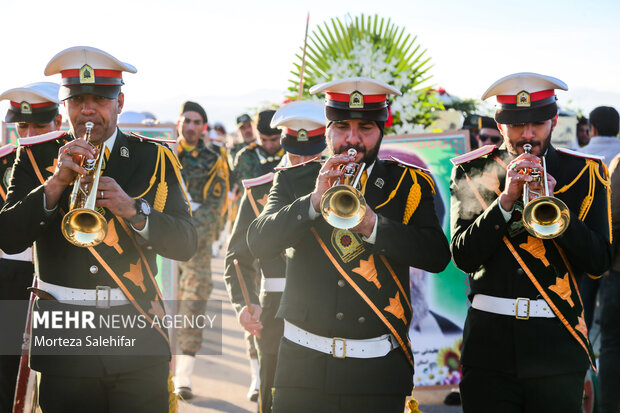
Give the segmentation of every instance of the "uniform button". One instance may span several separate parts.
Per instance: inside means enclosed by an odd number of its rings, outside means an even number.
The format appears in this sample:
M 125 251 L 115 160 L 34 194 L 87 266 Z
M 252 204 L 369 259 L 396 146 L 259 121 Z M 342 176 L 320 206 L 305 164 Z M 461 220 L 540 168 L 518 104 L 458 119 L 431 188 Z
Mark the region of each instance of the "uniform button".
M 342 320 L 344 318 L 344 314 L 340 312 L 336 314 L 336 317 L 338 320 Z
M 358 318 L 358 322 L 360 323 L 364 323 L 366 320 L 364 319 L 366 318 L 362 316 Z
M 338 281 L 338 286 L 340 287 L 344 287 L 345 285 L 345 281 L 341 279 L 339 280 Z
M 499 230 L 500 228 L 501 227 L 497 224 L 494 226 L 495 230 Z
M 45 226 L 45 221 L 41 221 L 40 224 L 40 226 Z
M 149 245 L 149 246 L 146 247 L 147 250 L 152 250 L 153 248 L 153 247 Z
M 516 270 L 517 275 L 521 276 L 525 274 L 523 269 L 520 268 Z
M 99 269 L 96 265 L 92 265 L 89 270 L 90 270 L 91 274 L 95 274 L 97 273 Z
M 301 220 L 302 218 L 302 216 L 301 215 L 297 215 L 297 220 Z

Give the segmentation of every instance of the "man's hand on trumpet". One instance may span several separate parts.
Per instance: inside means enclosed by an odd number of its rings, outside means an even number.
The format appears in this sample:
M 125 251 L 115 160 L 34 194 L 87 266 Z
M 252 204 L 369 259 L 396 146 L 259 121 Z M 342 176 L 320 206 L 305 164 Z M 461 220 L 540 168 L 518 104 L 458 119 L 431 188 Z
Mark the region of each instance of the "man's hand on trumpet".
M 46 208 L 51 210 L 56 206 L 65 188 L 73 183 L 78 174 L 84 174 L 88 172 L 80 165 L 83 159 L 87 160 L 96 158 L 98 150 L 94 148 L 83 139 L 76 139 L 62 146 L 59 150 L 56 167 L 52 176 L 45 182 L 44 187 L 46 202 Z
M 513 208 L 514 203 L 522 198 L 524 185 L 529 182 L 530 194 L 530 201 L 537 196 L 534 192 L 541 194 L 544 193 L 542 182 L 543 169 L 539 157 L 528 153 L 523 153 L 508 164 L 504 191 L 502 193 L 499 198 L 500 205 L 504 210 L 509 211 Z M 549 195 L 552 197 L 556 183 L 556 180 L 551 175 L 547 174 L 547 180 Z M 533 177 L 532 174 L 538 174 L 539 178 Z
M 320 212 L 320 204 L 323 194 L 330 188 L 331 188 L 336 180 L 343 175 L 344 170 L 340 168 L 341 165 L 345 165 L 355 160 L 355 157 L 344 154 L 338 154 L 330 157 L 324 164 L 319 172 L 314 191 L 311 196 L 311 201 L 315 211 Z

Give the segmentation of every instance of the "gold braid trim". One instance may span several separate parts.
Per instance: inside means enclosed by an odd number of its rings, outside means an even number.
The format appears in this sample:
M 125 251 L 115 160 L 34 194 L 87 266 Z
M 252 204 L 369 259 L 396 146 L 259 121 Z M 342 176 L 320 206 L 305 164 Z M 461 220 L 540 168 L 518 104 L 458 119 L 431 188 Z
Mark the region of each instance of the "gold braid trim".
M 403 224 L 408 224 L 411 217 L 419 205 L 421 198 L 421 188 L 417 180 L 417 175 L 415 170 L 409 169 L 413 182 L 408 194 L 407 201 L 403 218 Z
M 136 199 L 140 198 L 146 195 L 151 189 L 156 181 L 157 173 L 161 160 L 161 153 L 162 147 L 158 145 L 158 150 L 157 157 L 158 157 L 153 174 L 149 181 L 149 185 L 147 189 L 141 194 L 133 198 Z
M 203 202 L 206 200 L 207 194 L 210 187 L 215 177 L 216 173 L 216 169 L 218 166 L 219 159 L 214 166 L 211 169 L 208 174 L 210 177 L 207 182 L 203 188 Z
M 393 199 L 397 192 L 404 178 L 407 173 L 407 169 L 405 169 L 396 187 L 390 194 L 385 202 L 375 207 L 375 210 L 379 209 L 387 204 Z
M 164 151 L 163 147 L 159 147 L 158 151 L 160 156 L 160 181 L 157 187 L 154 204 L 153 208 L 158 211 L 162 212 L 165 206 L 168 194 L 168 188 L 167 183 L 165 179 L 165 158 Z
M 604 177 L 601 176 L 598 168 L 595 168 L 596 176 L 601 183 L 605 186 L 607 194 L 607 205 L 608 215 L 610 243 L 613 243 L 612 223 L 611 206 L 611 179 L 607 167 L 605 163 L 601 162 L 601 166 L 603 167 Z
M 587 163 L 586 164 L 586 165 L 572 182 L 566 185 L 560 189 L 553 192 L 556 194 L 563 193 L 575 184 L 589 167 Z
M 185 198 L 191 215 L 192 215 L 189 198 L 185 188 L 185 186 L 180 170 L 183 169 L 181 164 L 178 158 L 174 152 L 168 148 L 162 146 L 162 150 L 164 154 L 170 161 L 173 167 L 174 172 L 182 192 Z M 166 162 L 165 160 L 162 155 L 162 161 Z

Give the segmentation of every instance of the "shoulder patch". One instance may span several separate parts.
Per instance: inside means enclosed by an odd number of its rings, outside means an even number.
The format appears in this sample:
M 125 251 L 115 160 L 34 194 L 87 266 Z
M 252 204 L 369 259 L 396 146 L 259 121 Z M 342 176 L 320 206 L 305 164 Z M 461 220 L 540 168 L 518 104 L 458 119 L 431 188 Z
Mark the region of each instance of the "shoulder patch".
M 30 146 L 50 141 L 55 140 L 67 134 L 65 131 L 54 131 L 50 132 L 44 134 L 26 138 L 21 138 L 17 141 L 19 146 Z
M 455 167 L 456 166 L 473 160 L 489 154 L 493 152 L 497 147 L 494 145 L 486 145 L 475 150 L 453 158 L 452 157 L 451 161 Z
M 588 159 L 603 161 L 605 157 L 591 154 L 588 154 L 580 152 L 565 148 L 555 148 L 556 151 L 562 153 L 573 156 Z
M 427 169 L 417 165 L 405 162 L 393 156 L 390 156 L 391 159 L 398 164 L 402 165 L 403 166 L 413 168 L 424 172 L 430 175 L 431 171 Z
M 16 151 L 16 147 L 12 144 L 8 144 L 1 147 L 0 148 L 0 158 L 2 158 Z
M 153 142 L 159 144 L 175 144 L 176 142 L 175 140 L 154 138 L 141 135 L 134 132 L 130 132 L 128 136 L 136 138 L 140 140 L 140 141 L 144 141 Z
M 256 178 L 254 178 L 242 180 L 242 185 L 243 183 L 244 188 L 249 188 L 254 187 L 268 183 L 273 181 L 275 174 L 272 172 L 270 172 L 266 174 Z
M 320 156 L 318 156 L 316 157 L 311 159 L 305 162 L 303 162 L 298 164 L 285 166 L 277 167 L 275 169 L 276 171 L 281 170 L 285 170 L 294 168 L 302 166 L 320 160 Z

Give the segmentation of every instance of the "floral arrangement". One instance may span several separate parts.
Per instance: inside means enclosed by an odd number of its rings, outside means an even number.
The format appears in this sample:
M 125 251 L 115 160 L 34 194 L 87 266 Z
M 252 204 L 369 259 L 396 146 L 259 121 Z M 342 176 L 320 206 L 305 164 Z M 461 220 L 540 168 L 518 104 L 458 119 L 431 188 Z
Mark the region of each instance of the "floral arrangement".
M 460 361 L 462 345 L 462 337 L 454 342 L 453 346 L 441 348 L 438 353 L 435 361 L 427 364 L 421 368 L 416 367 L 414 382 L 416 386 L 449 385 L 458 384 L 462 377 L 460 365 Z
M 313 85 L 340 78 L 359 76 L 370 77 L 387 83 L 399 89 L 404 96 L 392 97 L 390 104 L 390 118 L 386 124 L 386 133 L 411 133 L 419 131 L 432 123 L 435 118 L 433 112 L 444 108 L 435 91 L 423 84 L 429 80 L 430 58 L 426 56 L 426 49 L 421 50 L 420 45 L 416 44 L 417 37 L 405 33 L 405 29 L 397 27 L 388 19 L 381 18 L 377 15 L 369 16 L 362 15 L 353 19 L 348 15 L 344 23 L 337 17 L 318 26 L 309 37 L 307 44 L 302 95 L 305 99 L 321 99 L 309 94 L 308 90 Z M 296 97 L 299 90 L 300 72 L 304 62 L 301 53 L 292 73 L 294 78 L 290 80 L 290 97 Z

